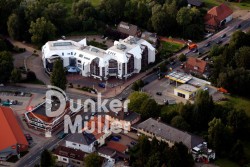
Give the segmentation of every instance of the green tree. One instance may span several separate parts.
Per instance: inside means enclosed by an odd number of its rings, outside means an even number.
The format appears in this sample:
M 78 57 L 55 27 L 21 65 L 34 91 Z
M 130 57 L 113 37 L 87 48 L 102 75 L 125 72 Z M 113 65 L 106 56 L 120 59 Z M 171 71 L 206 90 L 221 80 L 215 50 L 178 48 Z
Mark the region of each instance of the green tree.
M 0 52 L 5 51 L 9 50 L 8 49 L 8 48 L 4 40 L 0 38 Z
M 191 16 L 190 9 L 187 7 L 183 7 L 178 11 L 176 19 L 178 24 L 182 26 L 183 28 L 183 36 L 184 34 L 184 27 L 191 23 L 192 19 L 192 14 Z
M 231 160 L 236 161 L 234 162 L 240 163 L 244 158 L 245 160 L 245 155 L 246 157 L 244 147 L 241 141 L 239 139 L 232 148 L 231 153 L 230 151 L 230 156 L 229 156 Z M 241 165 L 243 165 L 242 163 Z
M 195 97 L 194 108 L 193 114 L 193 118 L 192 118 L 194 123 L 193 128 L 194 128 L 199 131 L 204 130 L 206 130 L 208 127 L 208 123 L 213 117 L 213 111 L 214 105 L 212 97 L 210 96 L 208 91 L 200 91 L 202 90 L 198 91 Z
M 20 70 L 19 70 L 15 68 L 14 68 L 11 73 L 11 75 L 10 79 L 13 83 L 17 83 L 21 81 L 22 78 Z
M 7 24 L 8 30 L 8 32 L 11 38 L 16 39 L 20 39 L 20 26 L 19 17 L 15 14 L 13 14 L 9 16 Z
M 66 88 L 67 81 L 65 72 L 62 62 L 63 61 L 57 60 L 54 65 L 53 68 L 52 73 L 50 78 L 51 84 L 62 89 L 63 90 L 67 89 Z
M 8 79 L 9 81 L 11 75 L 11 71 L 12 71 L 14 67 L 13 62 L 13 58 L 11 53 L 6 51 L 2 51 L 4 52 L 0 52 L 0 75 L 1 73 L 0 78 L 0 83 L 4 83 L 8 82 Z
M 154 154 L 151 154 L 151 155 L 148 160 L 146 166 L 147 167 L 161 167 L 160 164 L 160 154 L 158 153 Z
M 189 154 L 188 148 L 182 143 L 175 143 L 173 147 L 171 148 L 170 149 L 170 153 L 169 166 L 180 167 L 184 167 L 182 166 L 189 167 L 193 167 L 194 165 L 194 161 L 192 156 L 190 152 Z
M 175 108 L 168 106 L 164 106 L 161 108 L 161 112 L 160 116 L 163 121 L 167 123 L 170 123 L 173 118 L 178 115 L 180 114 L 177 112 Z
M 175 127 L 184 131 L 189 131 L 190 127 L 190 125 L 181 117 L 183 116 L 178 116 L 180 115 L 176 116 L 171 120 L 171 125 Z
M 168 19 L 169 21 L 169 17 L 166 12 L 165 12 L 161 10 L 157 12 L 158 13 L 153 14 L 151 18 L 152 26 L 155 31 L 160 34 L 166 34 L 166 33 L 169 28 L 169 24 Z
M 90 154 L 87 156 L 86 156 L 84 160 L 86 167 L 101 167 L 102 165 L 102 158 L 96 153 L 92 153 Z
M 142 119 L 146 119 L 151 117 L 155 117 L 154 118 L 158 116 L 159 116 L 159 109 L 158 105 L 154 99 L 148 99 L 150 98 L 146 99 L 141 103 L 140 112 Z
M 249 46 L 250 42 L 249 44 L 249 35 L 248 35 L 243 32 L 239 30 L 239 31 L 234 32 L 230 39 L 229 45 L 232 47 L 236 48 L 237 49 L 243 46 Z
M 90 2 L 85 0 L 81 0 L 79 1 L 75 1 L 72 5 L 72 11 L 74 15 L 75 16 L 76 16 L 81 20 L 86 20 L 90 17 L 93 17 L 95 14 L 95 10 Z
M 246 111 L 240 110 L 238 111 L 233 109 L 233 110 L 230 111 L 227 118 L 228 124 L 230 126 L 231 126 L 234 133 L 234 136 L 239 138 L 243 138 L 245 135 L 245 133 L 249 131 L 249 118 L 245 112 Z
M 178 60 L 182 62 L 186 61 L 186 56 L 182 53 L 183 54 L 179 55 L 178 59 L 180 59 Z
M 56 29 L 54 25 L 49 21 L 47 21 L 44 17 L 40 17 L 42 18 L 38 18 L 34 23 L 33 21 L 31 22 L 29 31 L 32 36 L 31 39 L 33 43 L 40 44 L 48 41 L 49 40 L 53 39 L 55 36 Z
M 240 48 L 239 49 L 239 50 L 237 54 L 236 55 L 236 63 L 239 68 L 242 67 L 246 69 L 250 69 L 250 57 L 249 55 L 250 51 L 250 47 L 244 46 Z
M 55 160 L 50 152 L 46 149 L 42 152 L 41 157 L 41 162 L 40 160 L 41 167 L 53 167 L 55 164 Z
M 229 130 L 228 130 L 222 122 L 221 119 L 215 118 L 213 120 L 209 122 L 208 135 L 208 140 L 211 145 L 214 150 L 215 148 L 215 150 L 218 155 L 219 156 L 223 156 L 228 152 L 230 148 L 232 143 L 230 141 L 231 138 Z
M 128 105 L 129 110 L 131 110 L 135 112 L 139 113 L 141 112 L 141 108 L 140 110 L 142 104 L 145 100 L 149 99 L 149 98 L 148 94 L 141 92 L 134 92 L 130 94 L 128 98 L 130 99 L 130 103 Z

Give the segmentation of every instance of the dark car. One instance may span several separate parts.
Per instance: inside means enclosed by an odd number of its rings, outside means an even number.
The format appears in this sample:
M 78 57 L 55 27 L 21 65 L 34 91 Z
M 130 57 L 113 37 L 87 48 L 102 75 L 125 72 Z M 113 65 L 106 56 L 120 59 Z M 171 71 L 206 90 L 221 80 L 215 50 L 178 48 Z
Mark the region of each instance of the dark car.
M 133 141 L 129 143 L 132 145 L 136 145 L 137 143 Z
M 119 139 L 123 138 L 119 135 L 115 135 L 114 137 L 117 137 Z
M 216 40 L 216 44 L 221 44 L 222 42 L 222 40 L 218 40 L 217 42 Z
M 125 100 L 125 97 L 120 97 L 119 100 L 121 101 Z
M 160 92 L 156 92 L 156 96 L 157 95 L 161 96 L 163 94 Z
M 105 83 L 99 83 L 98 86 L 102 88 L 105 88 Z
M 63 139 L 67 134 L 63 132 L 62 132 L 58 134 L 58 139 Z
M 220 36 L 222 37 L 220 38 L 225 38 L 226 36 L 226 34 L 224 34 Z
M 205 44 L 205 48 L 206 47 L 210 46 L 211 43 L 209 42 Z
M 114 137 L 111 138 L 111 140 L 115 141 L 119 141 L 119 138 L 114 136 Z
M 25 134 L 25 136 L 27 140 L 27 141 L 32 140 L 33 140 L 33 139 L 30 134 Z
M 236 29 L 240 29 L 241 28 L 241 24 L 238 24 L 236 27 Z

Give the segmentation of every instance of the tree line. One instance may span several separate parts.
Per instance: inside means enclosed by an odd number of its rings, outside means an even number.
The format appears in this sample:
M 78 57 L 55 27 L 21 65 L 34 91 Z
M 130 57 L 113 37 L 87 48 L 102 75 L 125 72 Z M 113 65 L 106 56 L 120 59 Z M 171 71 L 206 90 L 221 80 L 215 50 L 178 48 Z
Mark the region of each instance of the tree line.
M 227 104 L 224 105 L 220 104 L 214 103 L 211 96 L 209 95 L 208 91 L 198 91 L 195 100 L 193 104 L 190 103 L 173 105 L 165 106 L 167 105 L 158 105 L 155 100 L 149 97 L 147 93 L 141 92 L 133 92 L 129 97 L 130 101 L 129 105 L 129 109 L 140 114 L 142 119 L 144 120 L 150 117 L 156 118 L 161 117 L 162 121 L 184 131 L 187 131 L 201 136 L 207 140 L 209 147 L 214 149 L 218 157 L 225 157 L 242 165 L 248 163 L 244 148 L 242 142 L 249 140 L 249 136 L 245 135 L 250 133 L 250 119 L 246 113 L 242 110 L 238 110 Z
M 161 35 L 181 36 L 186 38 L 199 39 L 202 37 L 204 28 L 203 23 L 203 17 L 206 12 L 196 8 L 186 8 L 187 4 L 186 0 L 146 1 L 148 0 L 112 0 L 102 1 L 99 6 L 95 7 L 87 0 L 74 0 L 72 4 L 71 9 L 66 7 L 60 0 L 35 0 L 31 1 L 27 0 L 2 0 L 0 4 L 0 33 L 9 34 L 13 39 L 30 41 L 36 44 L 41 44 L 58 36 L 74 32 L 79 32 L 96 31 L 100 33 L 104 32 L 108 23 L 112 26 L 117 24 L 121 21 L 125 21 L 137 25 L 143 29 L 156 32 Z
M 231 93 L 247 97 L 250 97 L 250 90 L 248 87 L 250 84 L 250 59 L 249 55 L 250 51 L 250 32 L 245 33 L 239 30 L 234 33 L 231 38 L 229 43 L 224 46 L 214 46 L 209 54 L 209 56 L 213 62 L 211 65 L 211 75 L 210 79 L 212 83 L 219 87 L 223 87 Z

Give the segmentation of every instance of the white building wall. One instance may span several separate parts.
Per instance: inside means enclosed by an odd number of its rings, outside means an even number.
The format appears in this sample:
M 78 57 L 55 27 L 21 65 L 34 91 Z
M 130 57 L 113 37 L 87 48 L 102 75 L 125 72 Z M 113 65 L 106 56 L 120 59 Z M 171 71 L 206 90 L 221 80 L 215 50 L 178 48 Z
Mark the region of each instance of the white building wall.
M 66 147 L 67 147 L 80 150 L 87 153 L 91 153 L 96 149 L 94 147 L 94 143 L 90 144 L 91 145 L 86 145 L 72 142 L 70 141 L 66 141 Z
M 225 19 L 227 24 L 229 22 L 233 19 L 233 16 L 231 15 L 229 16 Z
M 69 158 L 57 155 L 57 159 L 58 157 L 57 161 L 60 162 L 69 163 Z

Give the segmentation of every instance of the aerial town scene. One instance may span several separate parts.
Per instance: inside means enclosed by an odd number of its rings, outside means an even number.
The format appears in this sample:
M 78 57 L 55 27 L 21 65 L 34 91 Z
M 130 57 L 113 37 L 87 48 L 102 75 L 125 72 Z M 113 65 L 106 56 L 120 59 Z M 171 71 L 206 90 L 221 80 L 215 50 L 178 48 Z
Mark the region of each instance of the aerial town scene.
M 250 0 L 83 0 L 0 0 L 0 166 L 7 167 L 250 167 Z

